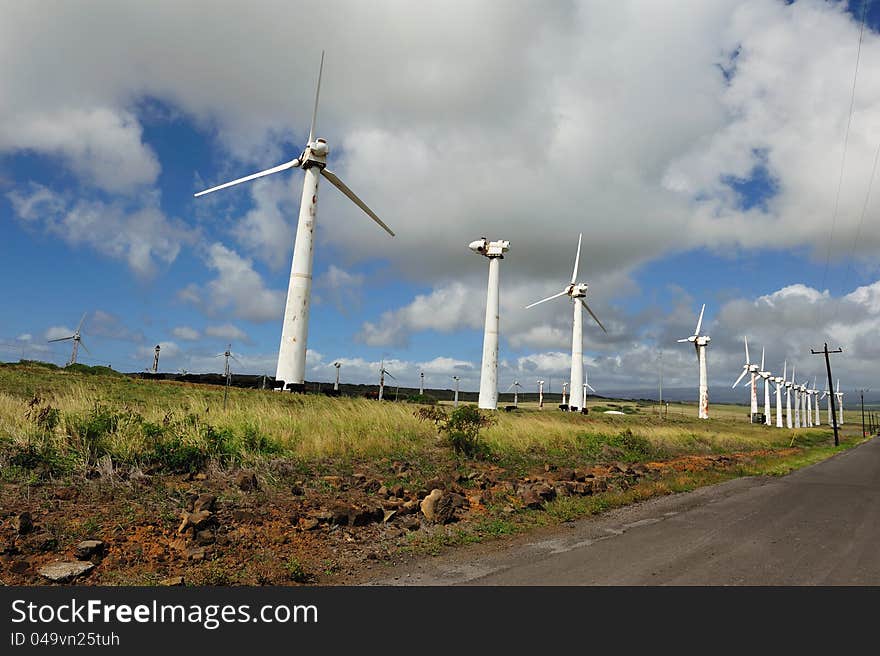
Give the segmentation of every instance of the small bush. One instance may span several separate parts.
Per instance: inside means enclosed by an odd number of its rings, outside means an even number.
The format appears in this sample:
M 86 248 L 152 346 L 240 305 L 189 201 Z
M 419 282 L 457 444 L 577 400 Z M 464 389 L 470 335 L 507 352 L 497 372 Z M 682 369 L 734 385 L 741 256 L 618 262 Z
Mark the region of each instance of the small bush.
M 151 452 L 145 455 L 148 460 L 159 465 L 164 469 L 173 473 L 194 472 L 203 468 L 208 459 L 208 454 L 202 449 L 195 445 L 186 443 L 177 435 L 163 437 L 164 438 L 156 442 Z
M 417 418 L 434 422 L 439 432 L 444 435 L 447 442 L 454 452 L 473 458 L 485 456 L 488 452 L 488 446 L 479 438 L 480 429 L 491 426 L 495 422 L 495 418 L 481 412 L 475 405 L 463 405 L 453 410 L 448 416 L 443 408 L 439 407 L 420 408 L 415 414 Z
M 284 563 L 284 567 L 292 581 L 299 583 L 305 583 L 310 579 L 309 575 L 298 559 L 292 557 Z

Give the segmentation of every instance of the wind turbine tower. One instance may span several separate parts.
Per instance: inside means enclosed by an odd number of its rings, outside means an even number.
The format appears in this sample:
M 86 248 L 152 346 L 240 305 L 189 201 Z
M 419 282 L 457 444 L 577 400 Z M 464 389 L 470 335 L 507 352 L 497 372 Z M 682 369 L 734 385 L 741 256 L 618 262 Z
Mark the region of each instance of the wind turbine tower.
M 791 400 L 792 388 L 794 385 L 794 380 L 796 367 L 793 366 L 792 379 L 784 381 L 784 385 L 786 389 L 786 427 L 789 429 L 793 428 L 792 399 Z
M 844 393 L 841 390 L 840 384 L 840 380 L 837 378 L 837 390 L 835 393 L 837 399 L 838 409 L 838 425 L 843 425 L 844 421 L 843 400 Z
M 454 407 L 457 408 L 459 403 L 459 392 L 460 376 L 451 376 L 455 382 L 454 399 Z
M 512 388 L 514 391 L 514 407 L 518 407 L 518 391 L 522 386 L 517 379 L 507 388 L 508 393 Z
M 765 350 L 762 346 L 762 357 L 760 369 L 758 375 L 763 379 L 765 425 L 771 425 L 770 383 L 772 378 L 772 373 L 764 370 L 765 360 Z
M 335 381 L 334 386 L 334 391 L 339 391 L 340 375 L 341 366 L 342 366 L 340 362 L 335 362 L 333 366 L 335 367 L 336 371 Z
M 87 353 L 90 353 L 84 344 L 81 339 L 81 330 L 87 313 L 84 313 L 75 331 L 71 336 L 48 340 L 48 342 L 58 342 L 72 340 L 72 351 L 70 359 L 66 366 L 69 366 L 77 363 L 78 349 L 80 345 L 85 349 Z
M 422 396 L 424 395 L 424 371 L 420 371 L 420 382 L 419 395 Z
M 489 268 L 481 374 L 478 408 L 496 410 L 498 398 L 497 377 L 500 319 L 499 293 L 500 279 L 500 260 L 504 258 L 504 253 L 509 251 L 510 242 L 506 240 L 488 241 L 485 236 L 468 244 L 471 250 L 489 259 Z
M 157 344 L 155 348 L 155 352 L 153 364 L 152 369 L 152 373 L 155 374 L 158 372 L 158 365 L 161 347 Z
M 782 408 L 781 391 L 784 386 L 787 373 L 787 361 L 785 361 L 783 375 L 772 378 L 772 380 L 776 388 L 776 427 L 781 428 L 783 427 L 783 417 Z
M 569 410 L 573 412 L 581 411 L 583 406 L 578 407 L 578 403 L 583 403 L 578 397 L 578 390 L 582 390 L 584 378 L 583 347 L 582 308 L 586 310 L 603 331 L 608 332 L 584 300 L 588 289 L 587 283 L 576 283 L 582 240 L 582 235 L 580 233 L 571 281 L 561 292 L 526 306 L 526 309 L 567 294 L 573 304 L 572 352 L 570 386 Z
M 395 235 L 386 224 L 332 172 L 326 168 L 329 148 L 325 138 L 314 138 L 324 56 L 322 51 L 314 108 L 307 145 L 299 156 L 285 163 L 211 188 L 194 195 L 198 197 L 212 192 L 293 168 L 303 168 L 304 179 L 286 303 L 283 321 L 276 375 L 276 381 L 281 381 L 283 387 L 302 389 L 304 382 L 313 262 L 313 242 L 317 217 L 318 184 L 322 175 L 390 235 Z
M 379 373 L 380 375 L 379 385 L 378 400 L 383 400 L 384 391 L 385 383 L 385 378 L 386 374 L 389 378 L 396 380 L 396 378 L 389 372 L 384 368 L 384 359 L 381 364 Z
M 747 337 L 744 337 L 745 353 L 746 362 L 743 366 L 743 371 L 732 386 L 735 387 L 747 373 L 750 374 L 750 382 L 747 384 L 750 388 L 750 422 L 754 424 L 757 411 L 757 388 L 756 381 L 759 371 L 763 368 L 755 364 L 751 363 L 748 348 Z
M 687 338 L 676 340 L 681 343 L 686 342 L 692 342 L 695 346 L 699 367 L 699 397 L 698 401 L 699 407 L 698 417 L 701 419 L 709 419 L 709 404 L 707 374 L 706 349 L 711 339 L 708 335 L 701 335 L 700 331 L 705 309 L 705 304 L 703 304 L 698 320 L 694 334 Z
M 794 428 L 801 428 L 800 413 L 801 386 L 796 382 L 793 369 L 792 386 L 792 390 L 794 397 Z
M 544 388 L 545 380 L 537 380 L 539 400 L 539 409 L 543 409 L 544 403 Z
M 814 378 L 813 390 L 814 408 L 814 418 L 816 427 L 821 425 L 821 417 L 819 399 L 819 391 L 816 386 L 817 378 Z
M 562 388 L 562 400 L 561 405 L 564 405 L 563 406 L 567 405 L 566 393 L 568 388 L 569 383 L 567 382 L 563 382 L 561 386 Z

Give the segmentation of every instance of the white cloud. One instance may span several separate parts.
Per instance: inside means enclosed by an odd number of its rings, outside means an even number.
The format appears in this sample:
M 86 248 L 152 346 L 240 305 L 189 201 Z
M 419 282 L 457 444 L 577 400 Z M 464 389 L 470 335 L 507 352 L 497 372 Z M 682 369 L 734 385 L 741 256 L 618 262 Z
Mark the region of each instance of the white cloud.
M 206 250 L 204 255 L 207 266 L 217 273 L 217 277 L 207 283 L 204 289 L 192 284 L 177 292 L 179 299 L 198 305 L 209 314 L 216 316 L 228 310 L 237 318 L 258 322 L 276 320 L 281 317 L 285 297 L 284 292 L 267 289 L 261 275 L 254 270 L 252 261 L 242 257 L 235 251 L 219 243 L 213 243 Z
M 172 335 L 178 339 L 186 341 L 193 341 L 198 340 L 201 336 L 198 330 L 195 329 L 188 326 L 177 326 L 171 330 Z
M 64 326 L 51 326 L 45 331 L 45 340 L 51 340 L 64 338 L 72 336 L 74 331 L 71 329 Z
M 236 224 L 233 232 L 239 242 L 249 253 L 275 270 L 283 270 L 290 265 L 297 208 L 293 200 L 295 193 L 293 189 L 297 185 L 292 183 L 288 175 L 256 181 L 249 189 L 255 206 Z
M 39 184 L 31 183 L 27 192 L 14 191 L 7 194 L 19 219 L 31 226 L 39 226 L 47 233 L 55 235 L 72 245 L 86 245 L 107 257 L 125 261 L 134 273 L 143 278 L 154 276 L 161 265 L 169 265 L 176 259 L 183 244 L 193 243 L 196 234 L 178 221 L 167 218 L 159 208 L 158 199 L 154 194 L 146 194 L 133 205 L 122 202 L 106 202 L 99 200 L 71 200 Z
M 181 355 L 182 351 L 180 347 L 175 342 L 167 341 L 160 341 L 158 345 L 160 348 L 160 365 L 166 359 L 174 359 Z M 135 357 L 140 360 L 149 361 L 150 367 L 144 367 L 150 369 L 155 353 L 155 345 L 149 346 L 144 345 L 138 348 L 136 352 Z
M 231 324 L 227 323 L 226 324 L 209 326 L 205 328 L 205 335 L 230 340 L 249 341 L 247 334 L 239 328 Z

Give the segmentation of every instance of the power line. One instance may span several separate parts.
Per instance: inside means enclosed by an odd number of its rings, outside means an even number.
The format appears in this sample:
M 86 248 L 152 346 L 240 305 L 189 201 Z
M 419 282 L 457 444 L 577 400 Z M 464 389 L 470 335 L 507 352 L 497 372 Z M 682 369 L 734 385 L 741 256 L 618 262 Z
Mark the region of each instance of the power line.
M 830 259 L 839 208 L 839 203 L 842 187 L 850 128 L 853 114 L 855 93 L 860 60 L 860 56 L 866 18 L 867 9 L 869 0 L 863 0 L 861 23 L 857 51 L 857 55 L 853 79 L 848 118 L 844 139 L 839 178 L 837 188 L 832 216 L 831 228 L 826 253 L 826 258 L 820 291 L 824 290 L 830 263 Z

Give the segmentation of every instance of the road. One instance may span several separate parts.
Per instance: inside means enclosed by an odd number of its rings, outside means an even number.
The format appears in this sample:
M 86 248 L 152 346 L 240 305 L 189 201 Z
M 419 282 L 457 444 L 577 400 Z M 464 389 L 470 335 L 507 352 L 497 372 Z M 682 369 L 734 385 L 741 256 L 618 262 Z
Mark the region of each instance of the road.
M 845 585 L 880 584 L 880 438 L 787 476 L 739 479 L 689 493 L 660 498 L 594 518 L 568 524 L 550 533 L 460 550 L 449 555 L 424 560 L 387 573 L 373 583 L 397 585 Z

